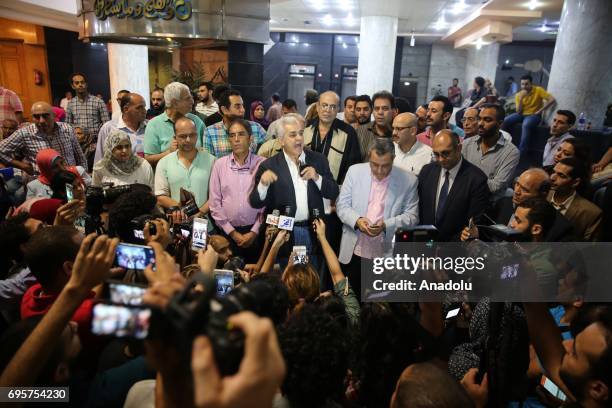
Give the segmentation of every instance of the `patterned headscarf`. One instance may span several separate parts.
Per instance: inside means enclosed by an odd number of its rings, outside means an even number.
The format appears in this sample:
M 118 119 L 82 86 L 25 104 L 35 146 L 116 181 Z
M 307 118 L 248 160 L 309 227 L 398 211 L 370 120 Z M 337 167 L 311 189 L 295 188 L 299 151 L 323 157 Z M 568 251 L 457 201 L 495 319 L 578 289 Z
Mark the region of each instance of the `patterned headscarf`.
M 141 166 L 143 159 L 134 154 L 131 148 L 131 141 L 128 134 L 120 130 L 114 130 L 105 141 L 104 157 L 94 165 L 94 170 L 106 169 L 112 174 L 118 176 L 128 176 Z M 130 157 L 125 161 L 120 161 L 115 158 L 112 153 L 115 147 L 127 140 L 130 144 Z

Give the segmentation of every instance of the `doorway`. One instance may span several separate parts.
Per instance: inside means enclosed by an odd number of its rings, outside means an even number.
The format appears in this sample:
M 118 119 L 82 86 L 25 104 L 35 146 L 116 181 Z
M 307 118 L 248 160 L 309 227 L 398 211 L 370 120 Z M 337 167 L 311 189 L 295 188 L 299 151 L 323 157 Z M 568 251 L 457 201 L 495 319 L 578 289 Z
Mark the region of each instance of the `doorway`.
M 295 100 L 297 105 L 298 111 L 303 114 L 306 112 L 305 95 L 306 90 L 310 89 L 314 89 L 315 73 L 316 69 L 316 65 L 291 64 L 289 67 L 288 94 L 288 98 Z
M 417 105 L 418 94 L 417 89 L 418 91 L 418 79 L 411 77 L 409 78 L 402 78 L 400 81 L 399 92 L 399 96 L 404 98 L 408 100 L 413 110 L 416 110 Z

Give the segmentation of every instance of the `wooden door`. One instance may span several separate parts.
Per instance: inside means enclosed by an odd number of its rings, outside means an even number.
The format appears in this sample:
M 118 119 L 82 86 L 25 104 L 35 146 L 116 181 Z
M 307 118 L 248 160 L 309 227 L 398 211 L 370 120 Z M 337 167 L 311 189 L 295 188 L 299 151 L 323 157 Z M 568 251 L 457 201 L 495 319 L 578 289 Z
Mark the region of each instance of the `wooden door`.
M 4 40 L 0 42 L 0 85 L 13 91 L 18 95 L 24 107 L 24 114 L 28 114 L 32 103 L 29 93 L 27 81 L 25 75 L 27 75 L 26 64 L 24 56 L 23 44 L 18 41 L 8 41 Z

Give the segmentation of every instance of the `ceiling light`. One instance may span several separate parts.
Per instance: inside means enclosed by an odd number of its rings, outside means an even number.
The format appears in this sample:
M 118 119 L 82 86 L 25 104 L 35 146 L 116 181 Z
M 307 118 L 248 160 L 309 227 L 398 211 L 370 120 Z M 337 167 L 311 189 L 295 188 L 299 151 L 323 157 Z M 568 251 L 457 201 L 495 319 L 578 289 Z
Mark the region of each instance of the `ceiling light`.
M 410 82 L 404 82 L 405 87 L 406 86 L 410 86 Z
M 505 64 L 508 64 L 506 65 L 510 64 L 510 60 L 508 59 L 506 59 L 505 62 Z
M 321 10 L 324 8 L 324 4 L 323 0 L 312 0 L 312 5 L 315 9 L 320 10 Z
M 294 42 L 290 42 L 289 45 L 292 46 L 296 46 L 296 43 Z
M 354 37 L 354 41 L 357 45 L 359 42 L 359 37 L 355 36 L 357 37 Z
M 348 45 L 347 44 L 343 42 L 342 45 L 343 48 L 346 49 L 348 48 Z
M 335 73 L 334 76 L 334 78 L 339 78 L 339 74 L 337 73 Z
M 338 36 L 336 37 L 339 42 L 343 42 L 343 40 L 342 36 Z
M 305 48 L 306 47 L 309 47 L 311 45 L 308 43 L 304 43 Z
M 546 32 L 548 29 L 545 21 L 539 29 L 542 32 Z
M 322 21 L 323 25 L 328 26 L 330 26 L 334 24 L 334 21 L 331 15 L 332 14 L 327 14 L 323 17 Z
M 452 10 L 452 13 L 455 14 L 459 14 L 463 12 L 466 9 L 467 5 L 465 4 L 465 0 L 459 0 L 454 6 Z
M 352 13 L 349 13 L 345 19 L 344 24 L 345 22 L 345 25 L 350 27 L 354 26 L 357 22 L 353 16 Z
M 442 13 L 440 17 L 438 20 L 437 20 L 434 26 L 435 29 L 437 30 L 441 30 L 445 28 L 446 24 L 446 22 Z
M 352 0 L 340 0 L 338 6 L 342 9 L 352 8 Z
M 479 50 L 482 48 L 483 43 L 481 38 L 479 38 L 476 43 L 476 49 Z
M 414 35 L 412 35 L 410 41 L 410 47 L 414 47 L 415 45 L 415 39 Z
M 540 3 L 536 0 L 530 0 L 528 4 L 528 8 L 531 10 L 533 10 L 540 6 Z

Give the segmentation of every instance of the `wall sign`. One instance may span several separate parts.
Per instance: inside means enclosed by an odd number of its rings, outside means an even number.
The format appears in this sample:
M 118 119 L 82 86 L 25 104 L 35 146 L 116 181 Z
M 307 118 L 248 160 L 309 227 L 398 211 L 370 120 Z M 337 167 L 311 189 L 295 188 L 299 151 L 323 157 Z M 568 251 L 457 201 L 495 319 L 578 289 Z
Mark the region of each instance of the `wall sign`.
M 137 1 L 130 5 L 130 0 L 95 0 L 94 7 L 94 13 L 99 20 L 104 20 L 110 17 L 138 19 L 144 17 L 150 19 L 159 19 L 170 20 L 175 18 L 181 21 L 186 21 L 192 16 L 192 5 L 190 0 L 155 0 Z

